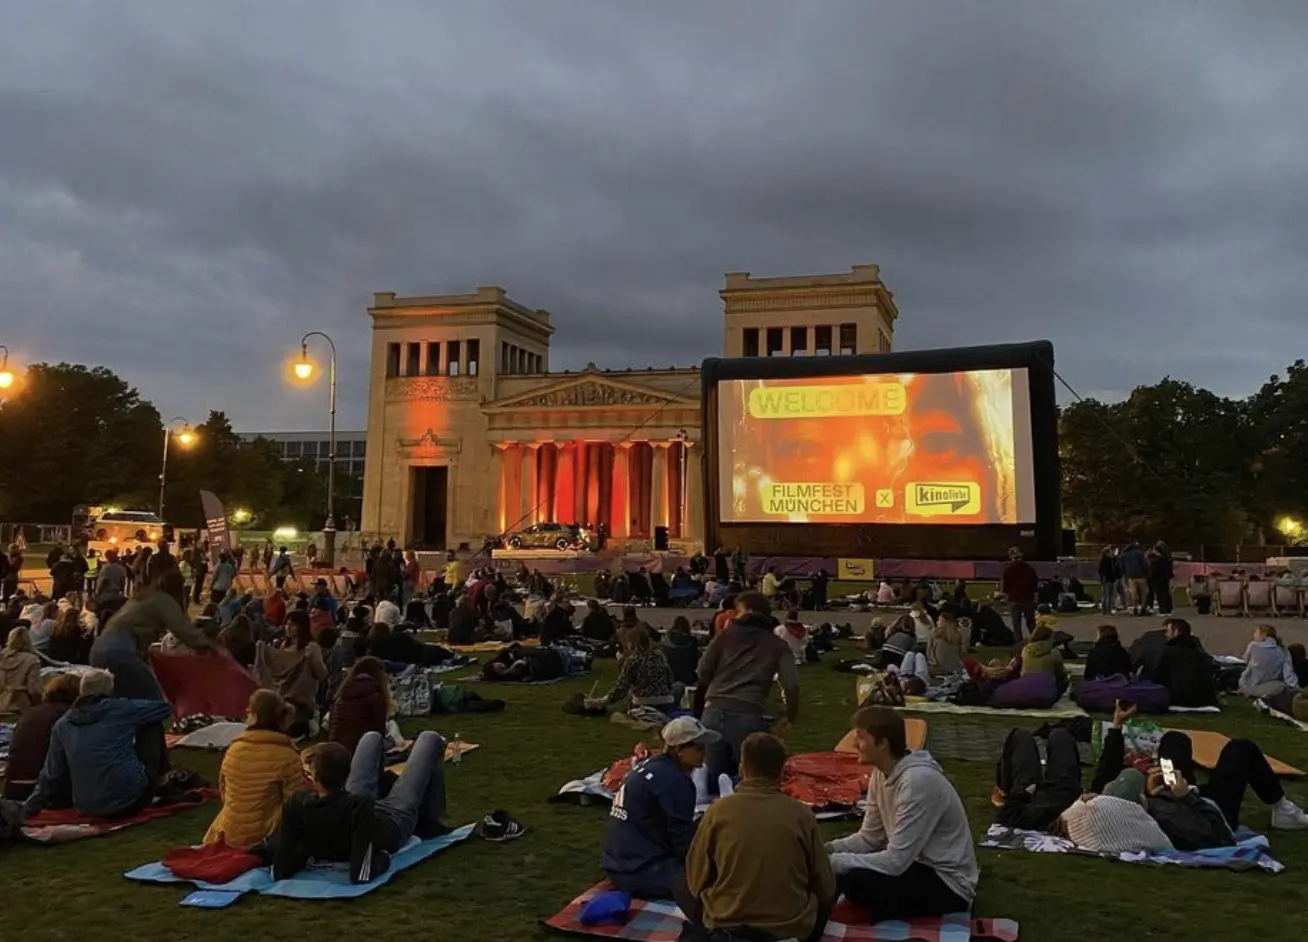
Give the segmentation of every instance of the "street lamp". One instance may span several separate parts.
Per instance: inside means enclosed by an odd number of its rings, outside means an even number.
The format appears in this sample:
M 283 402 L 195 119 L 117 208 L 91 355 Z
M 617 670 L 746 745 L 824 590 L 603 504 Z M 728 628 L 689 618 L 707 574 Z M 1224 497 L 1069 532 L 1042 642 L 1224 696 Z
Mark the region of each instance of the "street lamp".
M 293 365 L 292 371 L 295 378 L 304 383 L 312 382 L 316 372 L 315 364 L 309 357 L 307 343 L 310 337 L 318 337 L 326 341 L 331 353 L 329 371 L 329 442 L 327 500 L 327 512 L 323 530 L 324 544 L 323 562 L 330 567 L 334 562 L 335 541 L 334 508 L 334 484 L 336 436 L 335 432 L 337 393 L 337 353 L 333 340 L 325 332 L 311 330 L 302 337 L 300 358 Z
M 10 369 L 8 364 L 9 352 L 7 345 L 0 344 L 0 351 L 4 352 L 0 358 L 0 390 L 8 389 L 15 383 L 15 375 Z
M 174 428 L 179 421 L 183 425 L 176 433 L 177 440 L 183 447 L 190 447 L 198 438 L 185 418 L 178 416 L 169 420 L 164 426 L 163 456 L 160 475 L 159 516 L 160 524 L 164 523 L 167 463 L 170 440 L 174 435 Z

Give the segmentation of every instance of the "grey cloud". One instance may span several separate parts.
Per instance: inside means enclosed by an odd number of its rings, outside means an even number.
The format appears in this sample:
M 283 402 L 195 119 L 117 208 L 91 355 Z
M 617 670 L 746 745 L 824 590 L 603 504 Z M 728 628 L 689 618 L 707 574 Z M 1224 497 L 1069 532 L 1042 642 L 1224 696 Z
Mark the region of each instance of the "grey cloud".
M 341 2 L 128 3 L 113 5 L 19 0 L 0 39 L 0 280 L 6 296 L 0 340 L 34 358 L 109 364 L 170 413 L 225 409 L 241 428 L 311 427 L 322 424 L 321 392 L 288 392 L 280 368 L 304 329 L 329 329 L 342 349 L 342 424 L 362 424 L 370 292 L 435 293 L 500 283 L 522 302 L 554 312 L 556 367 L 686 365 L 719 351 L 721 272 L 801 273 L 877 261 L 901 308 L 897 345 L 911 348 L 1047 336 L 1055 342 L 1061 371 L 1078 389 L 1116 395 L 1168 373 L 1231 394 L 1245 394 L 1291 359 L 1300 330 L 1300 259 L 1308 242 L 1305 176 L 1308 9 L 1296 2 L 1225 5 L 1036 2 L 900 4 L 816 3 L 391 2 L 377 9 Z

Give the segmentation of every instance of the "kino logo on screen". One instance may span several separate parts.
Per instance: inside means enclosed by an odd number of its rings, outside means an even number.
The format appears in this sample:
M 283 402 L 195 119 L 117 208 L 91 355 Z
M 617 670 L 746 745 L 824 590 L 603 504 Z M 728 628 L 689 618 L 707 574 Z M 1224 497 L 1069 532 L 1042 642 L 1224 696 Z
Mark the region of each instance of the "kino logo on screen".
M 908 513 L 924 516 L 955 515 L 974 515 L 980 510 L 980 486 L 975 483 L 910 483 L 905 490 L 906 509 Z

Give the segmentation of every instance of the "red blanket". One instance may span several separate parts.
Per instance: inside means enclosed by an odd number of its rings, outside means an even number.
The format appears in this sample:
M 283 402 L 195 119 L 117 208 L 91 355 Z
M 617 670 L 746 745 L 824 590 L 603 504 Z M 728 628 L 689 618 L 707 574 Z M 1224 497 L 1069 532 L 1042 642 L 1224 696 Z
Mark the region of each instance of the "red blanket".
M 252 675 L 226 652 L 214 655 L 151 655 L 152 667 L 167 700 L 172 703 L 176 719 L 196 714 L 206 714 L 218 717 L 244 717 L 251 694 L 259 688 Z
M 785 766 L 781 786 L 785 793 L 818 811 L 853 808 L 866 797 L 871 767 L 860 764 L 857 756 L 839 752 L 799 753 L 790 757 Z
M 180 802 L 162 806 L 150 806 L 133 817 L 108 819 L 84 817 L 74 809 L 45 809 L 29 819 L 23 824 L 23 836 L 29 840 L 47 844 L 58 844 L 98 836 L 172 815 L 196 807 L 196 803 Z M 217 795 L 211 789 L 202 792 L 206 799 Z

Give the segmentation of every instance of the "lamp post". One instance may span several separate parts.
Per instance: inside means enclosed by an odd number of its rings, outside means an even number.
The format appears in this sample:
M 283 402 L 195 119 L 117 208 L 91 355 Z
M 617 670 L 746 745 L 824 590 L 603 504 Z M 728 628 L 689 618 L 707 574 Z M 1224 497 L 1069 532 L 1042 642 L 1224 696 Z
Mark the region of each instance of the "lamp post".
M 2 351 L 2 355 L 0 355 L 0 391 L 7 390 L 14 384 L 15 378 L 14 374 L 10 369 L 8 364 L 9 354 L 9 348 L 5 345 L 0 343 L 0 351 Z
M 312 381 L 316 370 L 313 361 L 309 358 L 307 345 L 309 338 L 316 336 L 325 340 L 330 349 L 329 384 L 329 455 L 327 495 L 327 512 L 323 530 L 324 543 L 323 550 L 323 562 L 329 566 L 334 565 L 335 541 L 334 508 L 334 486 L 336 433 L 335 429 L 337 402 L 337 352 L 332 338 L 322 331 L 310 331 L 301 338 L 301 358 L 293 365 L 293 372 L 296 379 L 306 383 Z
M 686 540 L 688 527 L 686 517 L 687 505 L 688 465 L 688 432 L 682 427 L 678 432 L 677 439 L 681 443 L 680 456 L 679 525 L 679 539 Z
M 160 524 L 164 523 L 167 465 L 169 446 L 176 423 L 181 422 L 182 426 L 177 435 L 178 440 L 181 445 L 189 447 L 195 441 L 196 435 L 191 431 L 189 423 L 185 418 L 177 416 L 165 423 L 163 433 L 163 453 L 160 477 L 159 509 L 158 513 Z

